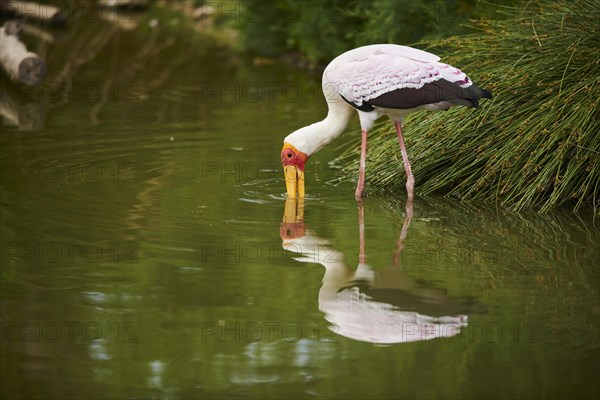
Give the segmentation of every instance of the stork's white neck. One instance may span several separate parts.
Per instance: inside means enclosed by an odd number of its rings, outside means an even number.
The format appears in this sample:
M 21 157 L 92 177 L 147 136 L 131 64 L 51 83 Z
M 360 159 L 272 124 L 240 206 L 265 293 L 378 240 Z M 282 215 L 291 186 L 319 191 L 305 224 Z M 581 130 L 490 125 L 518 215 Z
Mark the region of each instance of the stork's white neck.
M 283 142 L 293 145 L 295 148 L 309 156 L 315 153 L 321 148 L 339 136 L 347 126 L 354 110 L 339 97 L 337 99 L 333 99 L 328 102 L 329 111 L 327 117 L 323 120 L 297 130 L 286 137 Z
M 296 253 L 300 256 L 294 259 L 298 261 L 319 264 L 325 266 L 325 273 L 323 277 L 322 285 L 319 291 L 319 301 L 328 301 L 335 300 L 338 290 L 351 282 L 355 273 L 349 268 L 344 260 L 344 254 L 336 249 L 327 241 L 315 235 L 307 228 L 304 236 L 298 238 L 285 240 L 283 242 L 283 248 Z

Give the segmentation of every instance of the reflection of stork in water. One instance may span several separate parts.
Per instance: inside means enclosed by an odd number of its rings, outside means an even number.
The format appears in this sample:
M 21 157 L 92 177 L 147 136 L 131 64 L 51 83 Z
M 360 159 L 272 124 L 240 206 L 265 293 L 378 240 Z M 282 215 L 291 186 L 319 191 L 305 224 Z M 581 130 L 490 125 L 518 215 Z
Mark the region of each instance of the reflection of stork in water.
M 339 334 L 356 340 L 382 344 L 398 343 L 456 336 L 467 323 L 467 314 L 473 307 L 473 302 L 468 299 L 448 296 L 443 289 L 429 288 L 419 284 L 412 278 L 400 270 L 398 263 L 412 214 L 412 203 L 407 205 L 407 214 L 394 258 L 394 265 L 379 271 L 374 271 L 366 262 L 364 232 L 364 210 L 362 202 L 358 202 L 360 244 L 358 268 L 354 271 L 344 262 L 342 253 L 338 251 L 327 241 L 318 237 L 305 228 L 303 217 L 304 200 L 287 198 L 285 206 L 284 218 L 280 230 L 284 249 L 297 253 L 295 260 L 302 262 L 319 263 L 325 267 L 325 273 L 319 295 L 319 309 L 325 314 L 325 318 L 333 325 L 331 329 Z

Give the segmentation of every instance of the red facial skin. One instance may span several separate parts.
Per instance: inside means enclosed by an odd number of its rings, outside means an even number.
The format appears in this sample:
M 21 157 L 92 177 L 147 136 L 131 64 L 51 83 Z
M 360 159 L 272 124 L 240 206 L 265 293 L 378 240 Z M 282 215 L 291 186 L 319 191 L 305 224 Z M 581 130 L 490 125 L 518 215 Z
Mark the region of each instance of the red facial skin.
M 296 166 L 299 170 L 304 171 L 306 162 L 308 158 L 307 155 L 286 144 L 282 150 L 281 154 L 281 158 L 283 166 Z

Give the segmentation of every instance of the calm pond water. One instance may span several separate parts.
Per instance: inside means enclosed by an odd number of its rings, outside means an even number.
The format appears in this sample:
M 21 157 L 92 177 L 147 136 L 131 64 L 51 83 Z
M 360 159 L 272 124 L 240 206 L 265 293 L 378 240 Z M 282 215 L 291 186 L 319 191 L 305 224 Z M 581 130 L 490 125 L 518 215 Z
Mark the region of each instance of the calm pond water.
M 163 31 L 156 35 L 116 31 L 87 58 L 84 47 L 66 73 L 62 64 L 51 67 L 50 77 L 61 82 L 33 93 L 28 125 L 2 127 L 1 146 L 1 389 L 2 398 L 591 398 L 599 397 L 600 231 L 591 213 L 513 214 L 489 204 L 466 205 L 441 197 L 416 198 L 411 223 L 405 220 L 405 198 L 367 198 L 360 209 L 353 197 L 354 187 L 327 184 L 337 173 L 326 164 L 353 135 L 349 132 L 312 159 L 307 174 L 307 198 L 304 204 L 286 203 L 279 154 L 285 134 L 325 115 L 317 76 L 278 65 L 257 65 L 234 57 L 209 38 Z M 94 24 L 65 33 L 68 39 L 99 27 Z M 3 82 L 2 90 L 18 102 L 23 99 Z M 49 60 L 65 63 L 65 50 Z

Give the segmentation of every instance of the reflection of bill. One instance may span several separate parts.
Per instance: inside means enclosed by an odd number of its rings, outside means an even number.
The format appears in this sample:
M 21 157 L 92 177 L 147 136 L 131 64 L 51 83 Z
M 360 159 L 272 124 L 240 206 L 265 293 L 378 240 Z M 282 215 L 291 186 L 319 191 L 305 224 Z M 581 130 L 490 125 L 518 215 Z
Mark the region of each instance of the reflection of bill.
M 303 216 L 304 207 L 303 200 L 288 199 L 286 201 L 284 216 L 280 231 L 283 242 L 283 248 L 299 255 L 293 259 L 302 262 L 318 263 L 325 267 L 325 273 L 319 295 L 319 308 L 332 325 L 331 329 L 338 334 L 356 340 L 381 344 L 399 343 L 455 336 L 467 325 L 467 315 L 474 306 L 473 300 L 448 296 L 444 289 L 432 288 L 421 285 L 404 273 L 395 265 L 376 272 L 365 262 L 364 243 L 364 211 L 362 203 L 359 203 L 360 261 L 357 269 L 353 270 L 344 262 L 342 253 L 338 251 L 327 241 L 315 235 L 305 227 Z M 407 218 L 399 243 L 400 252 L 412 211 L 407 209 Z

